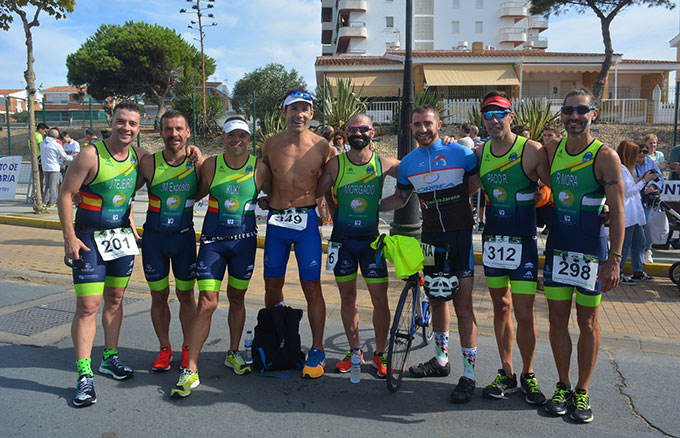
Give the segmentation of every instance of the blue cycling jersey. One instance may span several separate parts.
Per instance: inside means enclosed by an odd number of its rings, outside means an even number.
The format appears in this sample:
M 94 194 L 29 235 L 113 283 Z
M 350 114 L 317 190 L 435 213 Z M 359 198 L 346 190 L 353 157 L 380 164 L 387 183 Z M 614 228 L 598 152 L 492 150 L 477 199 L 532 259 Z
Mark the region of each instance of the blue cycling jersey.
M 475 153 L 468 148 L 454 142 L 445 146 L 439 138 L 435 143 L 427 147 L 420 146 L 408 154 L 401 160 L 398 171 L 397 187 L 402 190 L 414 189 L 419 198 L 423 222 L 423 232 L 450 231 L 468 229 L 474 226 L 468 191 L 468 178 L 477 171 L 478 163 Z

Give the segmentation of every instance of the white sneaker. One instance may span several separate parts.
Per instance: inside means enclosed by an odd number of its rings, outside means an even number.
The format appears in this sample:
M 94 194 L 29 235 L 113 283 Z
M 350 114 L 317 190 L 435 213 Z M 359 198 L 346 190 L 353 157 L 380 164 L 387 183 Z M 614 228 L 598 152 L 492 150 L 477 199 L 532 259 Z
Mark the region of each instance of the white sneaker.
M 644 263 L 646 264 L 653 263 L 652 252 L 651 248 L 647 250 L 645 250 L 644 255 Z

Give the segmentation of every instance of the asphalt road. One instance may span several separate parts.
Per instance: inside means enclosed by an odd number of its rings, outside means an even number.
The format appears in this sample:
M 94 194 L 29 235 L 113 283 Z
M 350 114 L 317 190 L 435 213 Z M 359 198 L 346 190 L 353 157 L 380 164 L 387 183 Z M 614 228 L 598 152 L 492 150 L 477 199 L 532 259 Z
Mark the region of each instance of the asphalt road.
M 199 362 L 201 385 L 185 400 L 170 399 L 169 390 L 178 379 L 177 359 L 169 372 L 155 373 L 149 370 L 158 348 L 148 312 L 149 297 L 139 293 L 132 313 L 123 320 L 119 356 L 136 371 L 132 379 L 118 382 L 98 374 L 95 378 L 98 401 L 94 406 L 80 410 L 70 406 L 76 378 L 72 346 L 67 327 L 61 327 L 61 340 L 39 348 L 5 343 L 0 344 L 0 422 L 3 436 L 39 437 L 96 437 L 271 436 L 410 436 L 521 437 L 567 436 L 648 437 L 680 436 L 680 422 L 673 396 L 680 372 L 678 355 L 646 352 L 637 347 L 613 348 L 601 351 L 590 388 L 595 421 L 587 425 L 576 425 L 566 418 L 547 417 L 542 408 L 528 406 L 519 392 L 499 401 L 485 400 L 479 387 L 469 405 L 453 405 L 448 398 L 463 368 L 456 333 L 452 333 L 450 348 L 452 375 L 445 378 L 405 379 L 398 394 L 388 393 L 385 383 L 368 364 L 364 366 L 360 384 L 350 384 L 348 376 L 331 372 L 348 345 L 339 319 L 327 320 L 325 339 L 327 375 L 317 380 L 303 380 L 297 371 L 275 373 L 280 379 L 257 375 L 237 376 L 223 365 L 227 340 L 226 307 L 220 306 L 214 315 L 212 330 Z M 0 305 L 7 306 L 28 300 L 55 297 L 72 290 L 68 286 L 4 280 L 0 280 Z M 535 367 L 539 382 L 546 396 L 551 396 L 557 378 L 547 338 L 538 338 Z M 477 375 L 480 386 L 490 383 L 499 364 L 494 337 L 482 335 L 479 340 Z M 417 338 L 409 363 L 413 364 L 431 358 L 433 346 L 420 346 Z M 176 347 L 181 343 L 177 302 L 172 303 L 171 339 Z M 361 334 L 367 357 L 371 357 L 374 343 L 371 325 L 362 321 Z M 103 343 L 102 329 L 98 328 L 93 355 L 93 368 L 98 367 Z M 312 338 L 305 317 L 300 328 L 305 352 Z M 256 322 L 256 311 L 248 310 L 246 326 L 251 328 Z M 515 366 L 520 368 L 519 353 L 515 351 Z

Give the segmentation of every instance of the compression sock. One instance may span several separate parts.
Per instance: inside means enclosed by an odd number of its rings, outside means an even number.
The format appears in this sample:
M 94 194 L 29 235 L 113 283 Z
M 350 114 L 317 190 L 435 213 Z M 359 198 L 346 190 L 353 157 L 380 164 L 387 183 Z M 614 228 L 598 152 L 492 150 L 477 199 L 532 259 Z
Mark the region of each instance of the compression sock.
M 117 349 L 105 349 L 103 355 L 103 360 L 108 360 L 111 356 L 119 354 Z
M 435 348 L 435 357 L 440 366 L 445 366 L 448 362 L 448 346 L 449 338 L 448 331 L 444 332 L 434 332 Z
M 474 381 L 476 380 L 475 373 L 474 369 L 477 355 L 477 347 L 467 348 L 461 347 L 462 352 L 464 360 L 464 372 L 463 376 L 468 378 Z
M 79 379 L 81 376 L 85 375 L 89 375 L 93 376 L 93 372 L 91 368 L 91 358 L 84 358 L 86 359 L 81 359 L 76 361 L 77 370 Z

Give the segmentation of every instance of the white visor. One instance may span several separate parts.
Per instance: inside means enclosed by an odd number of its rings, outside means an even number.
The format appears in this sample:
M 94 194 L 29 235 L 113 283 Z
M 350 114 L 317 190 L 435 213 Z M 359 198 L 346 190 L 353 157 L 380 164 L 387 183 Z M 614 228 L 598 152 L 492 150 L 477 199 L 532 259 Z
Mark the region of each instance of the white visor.
M 243 130 L 250 134 L 251 134 L 248 124 L 242 120 L 238 119 L 234 119 L 226 122 L 223 127 L 223 132 L 228 133 L 237 129 Z
M 300 96 L 301 97 L 294 97 L 290 95 L 286 97 L 286 98 L 283 105 L 284 108 L 294 103 L 299 102 L 305 102 L 313 106 L 313 102 Z

